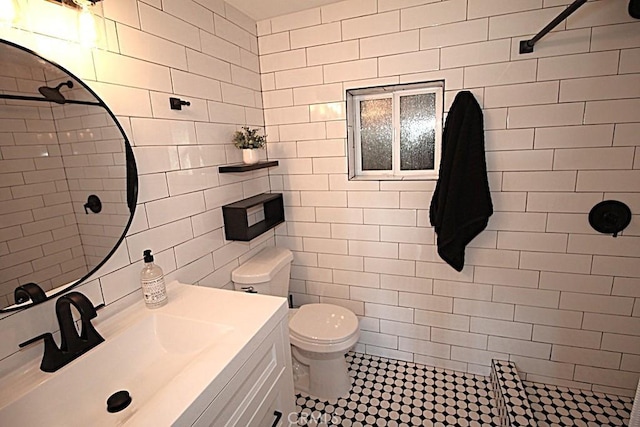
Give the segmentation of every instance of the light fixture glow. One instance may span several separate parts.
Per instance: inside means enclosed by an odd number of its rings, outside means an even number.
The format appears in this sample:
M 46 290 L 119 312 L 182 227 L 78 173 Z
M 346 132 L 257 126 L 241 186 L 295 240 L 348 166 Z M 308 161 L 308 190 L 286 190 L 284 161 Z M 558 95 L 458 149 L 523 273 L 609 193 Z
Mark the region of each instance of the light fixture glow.
M 85 46 L 90 47 L 95 47 L 98 38 L 95 20 L 87 5 L 83 5 L 81 11 L 78 16 L 78 34 L 80 42 Z
M 18 6 L 14 0 L 0 0 L 0 27 L 7 28 L 13 26 L 18 16 Z

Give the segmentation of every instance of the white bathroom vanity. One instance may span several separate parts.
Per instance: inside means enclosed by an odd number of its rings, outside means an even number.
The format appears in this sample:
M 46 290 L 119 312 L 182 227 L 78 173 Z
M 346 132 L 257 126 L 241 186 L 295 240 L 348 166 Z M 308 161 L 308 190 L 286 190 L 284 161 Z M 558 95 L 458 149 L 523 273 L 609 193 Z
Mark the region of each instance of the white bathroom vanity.
M 288 307 L 285 299 L 281 298 L 193 286 L 173 282 L 168 285 L 169 304 L 154 310 L 147 310 L 140 301 L 104 319 L 95 319 L 96 328 L 106 341 L 52 374 L 39 370 L 40 360 L 33 360 L 0 380 L 0 425 L 7 426 L 150 426 L 287 426 L 294 417 L 294 395 L 288 329 Z M 108 413 L 106 401 L 112 394 L 125 389 L 132 398 L 131 403 L 119 412 Z

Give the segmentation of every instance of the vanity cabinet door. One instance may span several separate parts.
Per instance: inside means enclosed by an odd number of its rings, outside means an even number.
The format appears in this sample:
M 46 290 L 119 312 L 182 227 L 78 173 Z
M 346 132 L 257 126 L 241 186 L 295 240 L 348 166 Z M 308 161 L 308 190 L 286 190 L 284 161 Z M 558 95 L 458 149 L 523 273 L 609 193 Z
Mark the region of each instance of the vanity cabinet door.
M 279 384 L 276 384 L 269 396 L 265 400 L 261 406 L 260 410 L 256 413 L 253 421 L 250 425 L 270 427 L 288 427 L 292 424 L 288 419 L 295 420 L 298 419 L 288 412 L 283 410 L 283 391 Z
M 294 399 L 288 337 L 288 325 L 284 322 L 273 330 L 224 388 L 216 398 L 205 410 L 192 426 L 198 427 L 211 426 L 222 426 L 255 427 L 272 426 L 275 419 L 273 413 L 277 410 L 283 414 L 280 423 L 275 425 L 285 425 L 289 412 L 293 411 L 293 403 Z M 283 405 L 287 407 L 275 408 Z
M 281 375 L 276 383 L 272 387 L 258 407 L 256 412 L 252 414 L 245 413 L 238 421 L 237 426 L 274 427 L 283 427 L 292 425 L 288 421 L 289 418 L 294 419 L 294 416 L 289 413 L 293 411 L 285 409 L 288 407 L 286 403 L 287 399 L 291 399 L 293 396 L 286 393 L 284 385 L 286 379 L 284 375 Z

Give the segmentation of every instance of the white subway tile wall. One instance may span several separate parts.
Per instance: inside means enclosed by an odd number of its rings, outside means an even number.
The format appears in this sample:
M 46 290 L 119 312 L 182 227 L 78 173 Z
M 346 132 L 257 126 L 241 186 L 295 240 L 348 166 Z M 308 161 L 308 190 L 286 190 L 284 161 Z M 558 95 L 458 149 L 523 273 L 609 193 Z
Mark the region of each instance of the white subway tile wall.
M 626 0 L 590 2 L 536 45 L 534 54 L 519 55 L 518 42 L 536 33 L 570 2 L 533 0 L 350 0 L 257 23 L 266 131 L 275 138 L 268 154 L 286 166 L 270 170 L 270 181 L 290 193 L 284 200 L 291 212 L 287 226 L 279 228 L 275 244 L 296 250 L 296 259 L 314 261 L 295 265 L 295 302 L 329 302 L 363 310 L 360 352 L 487 374 L 491 356 L 513 359 L 521 371 L 546 382 L 567 383 L 630 394 L 640 376 L 640 263 L 640 176 L 637 169 L 640 164 L 640 23 L 628 17 Z M 363 182 L 347 181 L 346 124 L 342 110 L 347 88 L 440 79 L 445 79 L 446 111 L 458 90 L 470 89 L 484 108 L 488 170 L 495 211 L 487 230 L 470 244 L 464 271 L 458 274 L 439 259 L 427 213 L 434 185 L 433 181 Z M 617 238 L 597 234 L 587 223 L 590 207 L 605 199 L 619 199 L 629 204 L 634 214 L 630 227 Z M 335 109 L 335 115 L 317 113 Z M 295 159 L 313 162 L 296 164 Z
M 7 30 L 7 38 L 44 54 L 86 80 L 118 116 L 134 147 L 140 174 L 140 199 L 127 241 L 88 286 L 110 306 L 137 290 L 142 248 L 152 247 L 169 278 L 211 287 L 229 287 L 231 271 L 263 246 L 275 244 L 295 251 L 291 285 L 295 303 L 322 302 L 344 305 L 361 317 L 362 338 L 357 349 L 366 353 L 487 375 L 491 357 L 512 359 L 525 376 L 551 383 L 572 384 L 631 395 L 640 374 L 640 172 L 640 23 L 626 15 L 626 1 L 594 0 L 538 43 L 533 54 L 519 55 L 518 44 L 543 26 L 569 2 L 533 0 L 349 0 L 256 23 L 221 0 L 111 0 L 104 5 L 108 38 L 100 50 L 83 49 L 51 28 L 49 36 L 30 37 L 17 30 Z M 445 111 L 459 89 L 471 90 L 484 108 L 489 179 L 495 210 L 487 230 L 470 243 L 465 270 L 458 274 L 438 258 L 428 215 L 434 181 L 360 182 L 347 180 L 345 91 L 352 88 L 445 79 Z M 220 206 L 268 190 L 283 192 L 288 222 L 250 243 L 225 241 Z M 217 166 L 241 161 L 229 140 L 241 125 L 265 126 L 269 142 L 264 156 L 281 161 L 279 168 L 246 174 L 218 174 Z M 26 183 L 21 176 L 25 152 L 7 147 L 6 132 L 1 135 L 4 186 L 19 186 L 27 209 L 35 209 L 56 166 L 39 161 Z M 616 198 L 629 204 L 634 214 L 630 227 L 617 239 L 599 235 L 588 226 L 587 214 L 595 202 Z M 35 309 L 2 319 L 14 333 L 0 347 L 2 358 L 16 352 L 17 344 L 49 329 L 49 316 Z M 4 120 L 4 129 L 24 135 L 47 130 L 32 120 L 29 129 L 14 120 Z M 51 225 L 44 219 L 21 228 L 34 240 Z M 168 109 L 168 97 L 175 94 L 193 103 L 179 112 Z M 17 223 L 0 227 L 1 235 L 11 237 Z M 29 328 L 11 327 L 20 318 Z M 8 214 L 7 221 L 20 221 L 19 215 Z M 30 243 L 19 252 L 28 255 Z
M 2 141 L 0 155 L 3 206 L 0 210 L 0 299 L 2 308 L 14 303 L 13 291 L 20 285 L 35 281 L 46 291 L 66 284 L 84 276 L 98 264 L 120 237 L 129 215 L 124 203 L 120 206 L 114 203 L 126 200 L 126 185 L 122 169 L 125 161 L 123 144 L 113 140 L 115 127 L 104 110 L 80 105 L 53 105 L 22 101 L 13 101 L 0 106 Z M 32 70 L 30 75 L 24 75 L 24 67 L 4 63 L 0 83 L 0 89 L 19 95 L 31 96 L 37 87 L 47 85 L 43 71 Z M 83 208 L 89 194 L 97 194 L 105 204 L 101 216 L 85 214 Z M 51 79 L 60 77 L 51 73 Z

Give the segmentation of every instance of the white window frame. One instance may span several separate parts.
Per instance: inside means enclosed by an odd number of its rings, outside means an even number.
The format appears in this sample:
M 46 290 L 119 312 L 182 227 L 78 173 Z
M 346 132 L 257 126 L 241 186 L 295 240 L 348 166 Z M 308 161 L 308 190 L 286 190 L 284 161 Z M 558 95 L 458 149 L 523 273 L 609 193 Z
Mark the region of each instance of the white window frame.
M 353 90 L 348 92 L 348 105 L 352 110 L 349 115 L 351 131 L 348 135 L 353 140 L 349 142 L 350 154 L 354 160 L 349 162 L 351 179 L 374 180 L 437 180 L 441 156 L 443 112 L 444 81 L 426 83 L 406 85 L 398 85 L 376 88 Z M 426 93 L 435 93 L 436 107 L 434 162 L 434 170 L 411 170 L 401 171 L 400 164 L 400 97 Z M 388 171 L 362 171 L 362 159 L 360 111 L 360 100 L 385 99 L 392 99 L 393 116 L 392 121 L 393 130 L 392 135 L 392 169 Z

